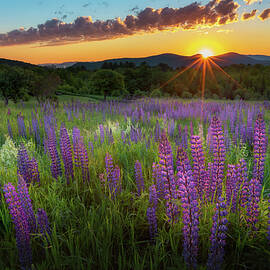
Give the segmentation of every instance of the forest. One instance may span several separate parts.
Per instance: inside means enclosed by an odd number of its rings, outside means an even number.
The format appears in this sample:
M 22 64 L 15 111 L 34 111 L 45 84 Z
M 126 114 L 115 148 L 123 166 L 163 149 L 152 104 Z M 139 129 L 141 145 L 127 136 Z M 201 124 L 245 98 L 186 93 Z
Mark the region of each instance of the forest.
M 21 66 L 19 64 L 11 66 L 6 64 L 0 65 L 0 93 L 6 104 L 11 100 L 16 103 L 20 100 L 28 101 L 31 97 L 37 98 L 38 103 L 47 99 L 53 100 L 57 100 L 57 96 L 62 94 L 75 96 L 96 97 L 100 99 L 111 97 L 123 99 L 132 99 L 140 97 L 166 97 L 197 98 L 201 98 L 202 73 L 200 69 L 192 68 L 184 72 L 185 67 L 173 69 L 166 64 L 161 63 L 157 66 L 151 67 L 144 63 L 138 66 L 128 62 L 119 64 L 105 62 L 100 70 L 89 71 L 82 67 L 61 69 L 28 65 Z M 225 73 L 217 69 L 210 70 L 206 70 L 204 98 L 208 99 L 249 100 L 263 100 L 270 99 L 270 66 L 256 65 L 240 65 L 232 65 L 224 68 Z

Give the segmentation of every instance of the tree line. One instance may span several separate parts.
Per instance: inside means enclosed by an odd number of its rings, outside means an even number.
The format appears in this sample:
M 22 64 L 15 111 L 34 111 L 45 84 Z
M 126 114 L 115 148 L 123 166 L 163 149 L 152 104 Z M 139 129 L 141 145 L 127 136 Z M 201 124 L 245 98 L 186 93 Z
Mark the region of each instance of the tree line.
M 149 66 L 145 62 L 136 67 L 133 63 L 111 63 L 105 62 L 100 70 L 89 71 L 82 67 L 71 67 L 64 69 L 60 69 L 35 66 L 12 66 L 4 64 L 0 64 L 0 94 L 5 103 L 8 104 L 9 100 L 16 102 L 20 100 L 27 100 L 31 97 L 35 97 L 40 103 L 48 99 L 56 100 L 58 95 L 62 94 L 87 96 L 96 95 L 103 96 L 105 100 L 108 96 L 126 98 L 135 98 L 145 96 L 155 97 L 172 96 L 176 96 L 184 98 L 197 98 L 201 96 L 201 90 L 203 81 L 201 69 L 191 69 L 178 76 L 184 68 L 171 69 L 167 64 L 162 63 L 154 67 Z M 226 74 L 218 70 L 206 70 L 205 88 L 204 97 L 214 99 L 234 99 L 257 100 L 270 99 L 270 66 L 254 65 L 240 65 L 232 65 L 224 68 Z

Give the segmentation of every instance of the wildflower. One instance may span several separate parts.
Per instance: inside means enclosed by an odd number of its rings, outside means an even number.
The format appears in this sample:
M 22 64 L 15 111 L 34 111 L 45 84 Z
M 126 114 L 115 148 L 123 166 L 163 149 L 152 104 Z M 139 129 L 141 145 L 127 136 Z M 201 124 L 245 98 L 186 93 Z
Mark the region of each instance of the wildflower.
M 137 160 L 135 164 L 135 176 L 137 187 L 138 196 L 142 195 L 141 194 L 144 190 L 144 179 L 143 179 L 141 163 Z

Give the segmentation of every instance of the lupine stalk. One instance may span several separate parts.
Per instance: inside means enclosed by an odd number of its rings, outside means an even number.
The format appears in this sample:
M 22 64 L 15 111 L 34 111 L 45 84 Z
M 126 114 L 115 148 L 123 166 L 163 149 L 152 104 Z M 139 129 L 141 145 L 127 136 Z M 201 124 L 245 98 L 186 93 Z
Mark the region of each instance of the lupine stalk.
M 249 194 L 247 206 L 247 222 L 248 226 L 252 228 L 253 230 L 257 230 L 257 225 L 259 213 L 259 206 L 258 204 L 260 200 L 261 190 L 262 189 L 260 181 L 258 178 L 252 178 L 249 184 Z
M 151 185 L 149 189 L 149 206 L 147 209 L 147 216 L 149 227 L 149 232 L 151 241 L 152 240 L 156 237 L 157 233 L 157 219 L 156 215 L 157 203 L 158 202 L 156 189 L 155 185 Z
M 254 155 L 254 161 L 253 178 L 258 178 L 261 184 L 263 181 L 264 171 L 264 167 L 266 151 L 266 140 L 265 129 L 265 125 L 262 114 L 259 114 L 256 121 L 254 131 L 254 151 L 253 149 Z
M 154 180 L 155 185 L 156 187 L 157 197 L 161 199 L 164 198 L 164 185 L 161 170 L 160 165 L 156 163 L 153 163 L 152 168 L 152 176 Z
M 48 241 L 48 235 L 52 234 L 51 233 L 50 227 L 46 211 L 44 209 L 40 208 L 38 208 L 36 216 L 37 216 L 37 220 L 38 230 L 42 237 L 45 237 Z
M 183 217 L 182 217 L 184 225 L 183 228 L 183 253 L 184 259 L 189 269 L 190 268 L 196 268 L 197 264 L 198 246 L 199 234 L 198 236 L 199 226 L 199 218 L 198 197 L 196 187 L 196 185 L 193 179 L 191 170 L 188 170 L 186 173 L 178 172 L 178 177 L 179 193 L 183 210 Z
M 267 238 L 268 240 L 270 245 L 270 195 L 269 193 L 268 208 L 268 223 L 267 234 Z
M 231 210 L 234 212 L 236 209 L 236 203 L 238 192 L 239 187 L 237 184 L 237 178 L 236 169 L 235 165 L 230 165 L 229 163 L 228 167 L 226 183 L 226 200 L 228 205 L 231 206 Z
M 56 146 L 56 138 L 55 134 L 54 127 L 49 127 L 48 134 L 47 146 L 51 159 L 51 170 L 52 176 L 56 179 L 60 176 L 62 175 L 61 165 L 60 160 Z
M 73 162 L 72 156 L 72 152 L 70 140 L 68 133 L 64 125 L 62 123 L 60 130 L 60 148 L 63 161 L 65 170 L 65 174 L 67 181 L 68 185 L 69 183 L 69 181 L 74 179 Z
M 193 178 L 196 184 L 196 186 L 199 196 L 202 197 L 203 193 L 205 178 L 206 174 L 205 171 L 205 167 L 204 162 L 205 164 L 205 159 L 202 146 L 202 142 L 199 136 L 193 136 L 192 135 L 190 144 L 192 157 L 193 157 Z
M 18 196 L 21 202 L 21 205 L 23 209 L 27 219 L 29 225 L 29 229 L 31 233 L 35 233 L 36 231 L 36 222 L 34 213 L 31 200 L 30 198 L 28 189 L 26 183 L 22 177 L 20 175 L 18 178 L 18 183 L 17 190 Z
M 14 186 L 10 183 L 5 184 L 3 188 L 4 194 L 12 220 L 15 226 L 16 236 L 16 240 L 19 257 L 20 262 L 22 269 L 30 269 L 32 262 L 32 252 L 30 238 L 30 231 L 28 221 L 20 200 Z
M 221 123 L 219 119 L 215 116 L 212 118 L 211 125 L 211 131 L 213 143 L 213 168 L 212 183 L 213 181 L 212 190 L 212 197 L 213 199 L 215 192 L 216 194 L 216 198 L 217 198 L 221 195 L 222 189 L 222 185 L 224 174 L 225 151 L 224 138 Z
M 209 253 L 208 257 L 207 268 L 209 270 L 217 270 L 222 269 L 222 265 L 224 258 L 224 252 L 225 254 L 224 248 L 226 244 L 227 219 L 227 215 L 228 213 L 226 209 L 226 205 L 223 197 L 219 197 L 216 206 L 215 213 L 213 217 L 213 224 L 212 224 L 210 240 L 211 244 Z
M 159 147 L 159 151 L 160 163 L 162 175 L 164 186 L 165 197 L 166 203 L 166 209 L 167 215 L 169 219 L 169 222 L 174 223 L 178 220 L 178 216 L 179 212 L 178 206 L 174 202 L 177 198 L 177 190 L 176 185 L 173 168 L 173 157 L 170 143 L 169 142 L 165 133 L 163 133 L 160 140 Z
M 240 188 L 239 196 L 239 200 L 240 206 L 244 208 L 246 205 L 248 200 L 249 188 L 249 184 L 247 174 L 247 165 L 245 160 L 243 159 L 241 159 L 237 165 L 237 178 L 239 182 Z

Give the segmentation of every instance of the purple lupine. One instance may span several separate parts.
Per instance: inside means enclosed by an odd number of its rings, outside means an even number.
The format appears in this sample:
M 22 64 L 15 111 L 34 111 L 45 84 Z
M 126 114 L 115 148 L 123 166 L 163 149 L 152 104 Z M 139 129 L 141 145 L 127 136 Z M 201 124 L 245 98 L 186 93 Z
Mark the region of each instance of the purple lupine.
M 232 212 L 235 212 L 236 208 L 236 202 L 238 194 L 239 186 L 237 182 L 237 175 L 236 166 L 234 165 L 228 164 L 227 176 L 226 181 L 226 200 L 228 205 L 231 208 Z
M 224 174 L 225 151 L 224 138 L 222 128 L 220 120 L 215 116 L 212 118 L 211 125 L 211 131 L 213 143 L 213 166 L 212 183 L 213 181 L 212 188 L 212 198 L 213 200 L 214 196 L 216 192 L 216 198 L 220 197 L 222 190 L 222 185 Z
M 237 171 L 237 177 L 239 184 L 240 187 L 239 192 L 239 200 L 240 206 L 244 208 L 246 205 L 248 199 L 249 189 L 249 183 L 247 175 L 247 165 L 245 160 L 244 159 L 240 159 L 239 163 L 236 165 Z
M 121 191 L 120 168 L 116 165 L 113 170 L 112 175 L 110 189 L 111 194 L 112 198 L 115 198 Z
M 17 193 L 21 203 L 21 205 L 23 209 L 27 219 L 29 225 L 29 229 L 31 233 L 35 233 L 36 231 L 36 222 L 34 213 L 33 209 L 32 204 L 29 193 L 26 183 L 23 178 L 24 177 L 18 176 L 18 180 Z
M 26 133 L 26 129 L 25 125 L 24 118 L 21 114 L 21 113 L 17 115 L 17 120 L 18 128 L 19 136 L 26 138 L 27 137 Z
M 177 222 L 178 218 L 179 212 L 178 206 L 174 202 L 177 198 L 177 191 L 173 168 L 173 158 L 171 146 L 169 142 L 165 133 L 162 133 L 160 140 L 159 147 L 159 155 L 160 159 L 159 163 L 161 167 L 162 179 L 163 179 L 166 204 L 166 212 L 169 219 L 169 222 L 173 223 Z
M 17 157 L 18 163 L 18 175 L 21 175 L 24 179 L 28 186 L 31 183 L 38 183 L 41 181 L 40 180 L 37 161 L 33 158 L 34 159 L 30 160 L 26 149 L 24 145 L 22 143 L 18 151 L 18 159 Z
M 190 146 L 191 148 L 191 152 L 193 160 L 193 179 L 196 185 L 197 190 L 200 197 L 202 197 L 203 193 L 205 179 L 206 175 L 205 168 L 204 162 L 205 164 L 205 159 L 203 151 L 201 138 L 198 136 L 191 136 Z
M 80 157 L 78 145 L 78 141 L 80 138 L 80 130 L 78 128 L 74 127 L 73 130 L 73 146 L 74 158 L 74 162 L 76 167 L 80 167 Z
M 260 200 L 260 198 L 262 187 L 259 179 L 257 178 L 252 178 L 249 184 L 249 195 L 247 205 L 247 214 L 246 212 L 247 218 L 247 223 L 254 231 L 257 230 L 257 225 L 259 213 L 259 206 L 258 204 Z
M 61 164 L 59 155 L 57 150 L 56 143 L 56 137 L 54 127 L 49 127 L 48 130 L 47 137 L 48 135 L 47 144 L 48 152 L 49 152 L 51 160 L 51 170 L 52 176 L 56 179 L 60 176 L 62 175 Z
M 186 263 L 189 268 L 196 268 L 197 262 L 198 248 L 199 234 L 198 236 L 199 228 L 199 218 L 198 197 L 196 188 L 196 184 L 193 179 L 192 172 L 193 171 L 189 170 L 185 173 L 178 171 L 178 173 L 179 197 L 180 197 L 183 210 L 183 216 L 182 218 L 184 226 L 183 227 L 183 253 L 184 259 Z
M 137 160 L 135 163 L 135 178 L 137 186 L 137 191 L 139 197 L 144 190 L 144 180 L 142 172 L 142 168 L 141 163 Z
M 267 196 L 269 196 L 268 205 L 268 223 L 267 234 L 267 238 L 269 242 L 270 245 L 270 194 Z
M 190 121 L 190 136 L 191 138 L 194 134 L 193 127 L 193 123 L 194 122 Z
M 13 134 L 12 129 L 8 118 L 7 123 L 9 136 L 12 140 L 13 138 Z
M 114 198 L 115 198 L 117 194 L 121 191 L 120 174 L 120 168 L 117 166 L 114 167 L 112 158 L 110 154 L 108 153 L 106 153 L 105 160 L 106 171 L 107 177 L 107 181 L 110 192 L 111 197 Z
M 264 167 L 266 151 L 266 140 L 265 127 L 265 123 L 263 119 L 263 115 L 262 114 L 258 114 L 257 121 L 256 119 L 254 130 L 254 147 L 253 151 L 254 155 L 254 159 L 253 178 L 258 178 L 261 184 L 263 182 L 264 172 Z
M 65 124 L 62 124 L 60 130 L 60 148 L 63 161 L 65 170 L 65 175 L 67 180 L 67 184 L 69 184 L 70 180 L 73 180 L 74 178 L 73 164 L 72 151 L 70 140 L 68 133 L 64 125 Z
M 103 144 L 104 140 L 105 136 L 104 138 L 104 127 L 101 123 L 99 126 L 100 134 L 100 143 Z
M 44 209 L 40 208 L 37 211 L 36 217 L 37 217 L 38 232 L 40 233 L 42 237 L 46 237 L 47 241 L 48 240 L 47 236 L 51 234 L 50 226 L 49 223 L 46 211 Z
M 222 269 L 222 265 L 224 258 L 225 251 L 224 250 L 226 244 L 226 240 L 227 224 L 228 223 L 227 216 L 228 213 L 226 209 L 226 205 L 225 201 L 223 197 L 219 197 L 216 206 L 215 213 L 213 217 L 213 224 L 212 224 L 210 240 L 211 244 L 208 257 L 207 265 L 207 269 L 210 270 L 217 270 Z
M 12 218 L 12 220 L 15 226 L 16 236 L 16 240 L 19 257 L 20 262 L 22 269 L 30 269 L 32 262 L 32 252 L 30 238 L 30 230 L 27 218 L 18 195 L 16 191 L 14 186 L 10 183 L 4 185 L 3 190 L 5 199 L 8 206 L 9 212 Z
M 162 176 L 161 169 L 159 164 L 154 162 L 152 166 L 152 177 L 153 177 L 156 188 L 157 196 L 158 198 L 163 199 L 164 197 L 164 185 Z
M 112 131 L 112 129 L 110 129 L 109 132 L 108 136 L 108 140 L 109 144 L 113 144 L 114 143 L 114 139 Z
M 31 183 L 31 177 L 30 173 L 29 166 L 30 163 L 28 154 L 26 149 L 24 145 L 25 144 L 21 144 L 19 149 L 18 152 L 17 162 L 18 166 L 18 174 L 22 176 L 28 185 L 29 184 Z
M 157 221 L 156 212 L 158 200 L 157 195 L 156 189 L 155 185 L 153 185 L 149 187 L 149 206 L 147 209 L 147 216 L 149 227 L 149 232 L 151 241 L 152 240 L 156 237 L 157 233 Z
M 82 174 L 84 182 L 85 181 L 89 181 L 89 177 L 90 179 L 88 164 L 89 166 L 89 160 L 87 150 L 83 142 L 83 139 L 82 136 L 80 140 L 78 140 L 78 145 L 80 161 L 80 166 L 82 170 Z
M 191 169 L 190 163 L 186 152 L 183 148 L 184 147 L 179 146 L 177 150 L 177 158 L 176 160 L 177 172 L 181 171 L 181 172 L 185 173 Z

